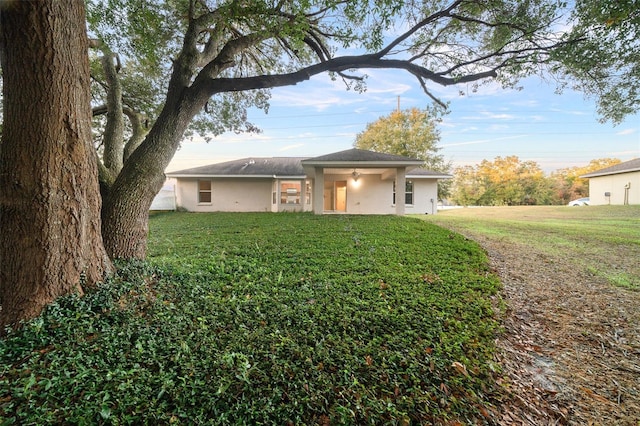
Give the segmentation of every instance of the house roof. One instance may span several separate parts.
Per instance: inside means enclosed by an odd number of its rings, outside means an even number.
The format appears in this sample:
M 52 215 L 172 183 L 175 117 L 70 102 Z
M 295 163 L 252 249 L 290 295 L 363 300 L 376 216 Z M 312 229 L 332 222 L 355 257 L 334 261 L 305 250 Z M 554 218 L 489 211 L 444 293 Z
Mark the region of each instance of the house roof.
M 453 176 L 438 172 L 415 168 L 423 164 L 421 160 L 395 155 L 356 149 L 352 149 L 312 158 L 300 157 L 264 157 L 246 158 L 166 173 L 171 178 L 212 178 L 295 178 L 314 177 L 314 166 L 329 168 L 335 172 L 343 169 L 349 172 L 354 168 L 363 169 L 373 172 L 386 168 L 407 167 L 407 176 L 414 178 L 449 178 Z
M 320 156 L 306 159 L 302 161 L 302 165 L 307 165 L 332 166 L 337 165 L 341 166 L 355 164 L 361 166 L 365 165 L 384 166 L 392 166 L 396 165 L 409 166 L 418 166 L 422 164 L 422 160 L 396 155 L 376 152 L 358 149 L 351 149 Z
M 414 179 L 419 178 L 432 178 L 445 179 L 449 179 L 453 178 L 453 175 L 431 170 L 422 168 L 417 168 L 419 169 L 414 169 L 407 173 L 405 177 Z
M 601 176 L 619 174 L 640 171 L 640 157 L 632 160 L 624 162 L 605 168 L 581 176 L 579 177 L 586 178 L 597 177 Z
M 301 162 L 305 157 L 270 157 L 268 158 L 260 157 L 258 158 L 246 158 L 220 163 L 193 168 L 167 173 L 170 177 L 276 177 L 304 177 L 305 173 L 302 167 Z

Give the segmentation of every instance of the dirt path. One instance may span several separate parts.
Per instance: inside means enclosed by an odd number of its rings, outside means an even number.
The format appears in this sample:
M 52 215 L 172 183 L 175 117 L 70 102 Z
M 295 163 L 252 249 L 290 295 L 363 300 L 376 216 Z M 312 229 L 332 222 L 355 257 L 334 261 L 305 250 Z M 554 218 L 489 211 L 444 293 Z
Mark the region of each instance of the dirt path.
M 479 242 L 487 252 L 504 285 L 504 299 L 507 305 L 507 313 L 504 320 L 505 333 L 498 341 L 500 352 L 498 357 L 509 379 L 507 384 L 512 391 L 509 399 L 504 401 L 499 425 L 627 425 L 640 426 L 640 293 L 612 286 L 603 279 L 592 276 L 561 259 L 536 252 L 527 247 L 464 232 L 467 236 Z

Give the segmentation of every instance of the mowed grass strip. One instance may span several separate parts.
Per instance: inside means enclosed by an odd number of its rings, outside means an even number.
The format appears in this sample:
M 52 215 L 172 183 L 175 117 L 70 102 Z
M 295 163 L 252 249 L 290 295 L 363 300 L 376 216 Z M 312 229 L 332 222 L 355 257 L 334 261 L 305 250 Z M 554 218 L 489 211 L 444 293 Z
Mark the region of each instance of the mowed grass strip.
M 476 244 L 454 233 L 416 219 L 388 216 L 318 216 L 303 214 L 168 213 L 151 216 L 149 262 L 119 264 L 119 278 L 86 296 L 64 298 L 18 332 L 14 332 L 0 344 L 0 416 L 15 423 L 204 424 L 427 424 L 471 423 L 488 419 L 501 390 L 495 384 L 494 341 L 498 326 L 495 313 L 498 280 L 488 269 L 486 256 Z
M 578 267 L 607 278 L 612 284 L 630 289 L 640 289 L 640 206 L 591 206 L 577 207 L 555 206 L 498 207 L 465 208 L 442 211 L 437 215 L 420 217 L 432 223 L 452 228 L 462 232 L 479 234 L 489 238 L 500 239 L 532 248 L 540 252 L 559 257 L 573 263 Z

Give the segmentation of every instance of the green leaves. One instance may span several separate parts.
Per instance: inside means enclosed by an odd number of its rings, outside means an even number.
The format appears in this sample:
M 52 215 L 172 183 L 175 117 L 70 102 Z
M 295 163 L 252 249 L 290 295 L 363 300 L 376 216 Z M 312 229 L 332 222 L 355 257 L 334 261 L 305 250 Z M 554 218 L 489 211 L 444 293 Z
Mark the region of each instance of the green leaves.
M 401 418 L 405 424 L 481 418 L 479 407 L 490 406 L 498 389 L 493 383 L 492 354 L 497 327 L 491 300 L 499 289 L 497 279 L 489 274 L 484 252 L 470 241 L 418 220 L 388 216 L 317 216 L 302 214 L 173 214 L 151 217 L 150 263 L 121 263 L 117 280 L 85 296 L 64 298 L 1 343 L 0 352 L 0 416 L 23 423 L 169 423 L 183 421 L 212 424 L 392 424 Z
M 442 156 L 438 154 L 439 149 L 437 145 L 440 139 L 440 135 L 437 126 L 440 120 L 440 111 L 433 109 L 420 110 L 415 107 L 407 110 L 395 111 L 388 115 L 380 118 L 376 121 L 368 124 L 365 130 L 357 135 L 354 146 L 358 148 L 398 155 L 424 160 L 427 168 L 445 172 L 448 168 Z
M 505 157 L 496 157 L 494 161 L 483 160 L 478 166 L 466 166 L 456 169 L 454 185 L 453 199 L 461 205 L 516 205 L 549 204 L 552 196 L 551 182 L 536 163 L 532 161 L 521 161 L 515 155 Z
M 588 0 L 577 2 L 571 14 L 571 30 L 565 34 L 565 39 L 579 39 L 580 43 L 567 45 L 557 51 L 555 55 L 560 63 L 566 67 L 567 74 L 573 79 L 570 84 L 575 88 L 598 100 L 598 111 L 603 120 L 610 120 L 614 123 L 620 123 L 626 116 L 636 113 L 640 106 L 640 40 L 637 35 L 640 30 L 640 10 L 637 0 L 609 2 Z

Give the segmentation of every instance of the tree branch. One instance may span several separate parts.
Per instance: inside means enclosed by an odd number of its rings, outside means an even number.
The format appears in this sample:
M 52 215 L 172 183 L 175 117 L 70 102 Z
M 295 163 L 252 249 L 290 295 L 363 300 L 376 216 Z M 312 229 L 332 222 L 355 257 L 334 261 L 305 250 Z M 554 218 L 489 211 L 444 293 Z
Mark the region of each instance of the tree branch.
M 203 83 L 203 89 L 207 91 L 210 96 L 219 93 L 231 91 L 240 91 L 256 89 L 261 89 L 293 85 L 309 79 L 313 76 L 325 72 L 341 72 L 353 69 L 379 68 L 392 69 L 401 69 L 407 71 L 416 77 L 432 81 L 443 86 L 447 86 L 480 80 L 498 76 L 493 69 L 456 78 L 443 76 L 418 65 L 402 60 L 380 59 L 373 55 L 362 55 L 360 56 L 346 56 L 333 59 L 306 67 L 292 73 L 268 75 L 242 78 L 226 78 L 210 79 Z
M 131 109 L 131 108 L 126 107 L 122 109 L 124 113 L 129 119 L 133 133 L 125 145 L 123 151 L 123 163 L 126 163 L 131 155 L 143 141 L 148 131 L 144 121 L 144 115 Z
M 105 167 L 111 172 L 117 175 L 122 168 L 122 147 L 124 135 L 124 126 L 122 112 L 122 88 L 117 73 L 117 65 L 119 61 L 114 62 L 117 55 L 109 53 L 105 53 L 101 60 L 103 69 L 105 73 L 107 88 L 107 119 L 103 136 L 104 146 L 103 162 Z
M 443 17 L 450 16 L 450 12 L 464 2 L 464 0 L 456 0 L 445 9 L 431 15 L 416 24 L 408 31 L 398 37 L 377 53 L 377 56 L 381 58 L 388 54 L 393 48 L 397 46 L 430 23 L 435 21 Z

